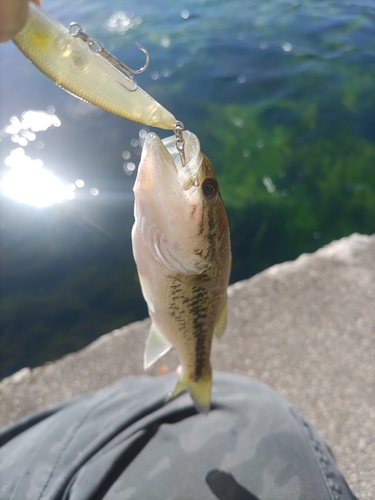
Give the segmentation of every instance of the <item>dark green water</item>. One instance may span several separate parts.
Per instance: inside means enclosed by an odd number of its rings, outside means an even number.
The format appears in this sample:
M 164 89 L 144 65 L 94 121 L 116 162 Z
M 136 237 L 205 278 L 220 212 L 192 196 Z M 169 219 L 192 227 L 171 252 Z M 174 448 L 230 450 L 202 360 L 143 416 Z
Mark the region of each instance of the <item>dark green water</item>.
M 65 25 L 75 20 L 132 68 L 144 63 L 133 42 L 141 43 L 151 52 L 151 68 L 137 79 L 140 85 L 185 123 L 185 127 L 198 135 L 203 150 L 214 165 L 230 218 L 233 252 L 232 281 L 244 279 L 273 264 L 296 257 L 353 232 L 372 233 L 375 229 L 375 36 L 375 1 L 215 1 L 188 0 L 182 4 L 170 1 L 126 1 L 126 16 L 114 13 L 125 8 L 120 0 L 67 2 L 46 0 L 43 7 Z M 71 97 L 48 80 L 10 43 L 0 46 L 1 73 L 0 78 L 0 166 L 2 179 L 10 169 L 3 161 L 20 146 L 31 159 L 41 159 L 45 167 L 67 184 L 82 178 L 84 186 L 75 190 L 75 199 L 40 209 L 2 196 L 1 215 L 1 377 L 25 366 L 35 366 L 80 348 L 107 331 L 148 315 L 138 285 L 131 251 L 132 199 L 134 175 L 125 175 L 123 163 L 140 161 L 139 130 L 146 128 L 108 114 Z M 60 124 L 35 133 L 35 140 L 22 141 L 22 131 L 13 134 L 10 120 L 29 110 L 38 110 L 59 118 Z M 92 187 L 100 191 L 96 197 L 89 193 Z

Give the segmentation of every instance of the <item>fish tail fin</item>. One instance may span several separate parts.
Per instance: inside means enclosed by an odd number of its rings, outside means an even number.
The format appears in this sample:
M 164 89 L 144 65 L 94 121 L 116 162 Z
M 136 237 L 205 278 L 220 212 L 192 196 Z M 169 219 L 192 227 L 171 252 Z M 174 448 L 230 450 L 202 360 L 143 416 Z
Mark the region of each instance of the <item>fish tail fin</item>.
M 173 393 L 172 392 L 172 397 L 175 397 L 185 390 L 187 389 L 189 392 L 198 411 L 205 414 L 209 413 L 210 407 L 211 396 L 212 378 L 212 371 L 208 374 L 196 380 L 182 377 L 178 382 Z

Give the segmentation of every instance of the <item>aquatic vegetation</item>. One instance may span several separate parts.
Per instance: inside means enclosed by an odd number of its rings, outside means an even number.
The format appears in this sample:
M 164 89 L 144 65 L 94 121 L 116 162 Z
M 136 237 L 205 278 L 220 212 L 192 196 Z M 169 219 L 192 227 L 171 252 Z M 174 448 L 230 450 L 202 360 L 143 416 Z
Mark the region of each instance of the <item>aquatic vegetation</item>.
M 252 274 L 276 262 L 297 257 L 301 252 L 312 251 L 334 239 L 356 232 L 370 233 L 375 230 L 375 144 L 355 131 L 350 119 L 334 124 L 330 130 L 326 128 L 318 106 L 313 104 L 299 112 L 300 105 L 287 101 L 278 106 L 257 110 L 251 106 L 243 107 L 239 106 L 211 107 L 206 126 L 210 121 L 218 125 L 210 131 L 214 160 L 218 166 L 218 177 L 231 224 L 234 257 L 232 280 L 241 278 L 245 273 Z

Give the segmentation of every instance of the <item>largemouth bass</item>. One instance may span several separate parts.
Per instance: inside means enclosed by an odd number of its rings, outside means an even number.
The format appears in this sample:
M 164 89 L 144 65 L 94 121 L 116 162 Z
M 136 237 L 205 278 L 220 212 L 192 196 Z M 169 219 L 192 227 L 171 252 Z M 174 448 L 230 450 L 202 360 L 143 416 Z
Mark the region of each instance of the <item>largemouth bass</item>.
M 81 31 L 75 29 L 72 33 L 60 23 L 49 16 L 33 3 L 29 2 L 29 15 L 25 26 L 12 40 L 27 57 L 46 75 L 58 85 L 77 97 L 110 112 L 134 121 L 151 126 L 172 130 L 176 125 L 176 118 L 148 94 L 136 85 L 131 73 L 138 73 L 130 70 L 130 76 L 119 70 L 111 61 L 119 62 L 103 49 L 98 41 L 90 39 Z
M 135 197 L 135 221 L 132 232 L 133 251 L 144 297 L 147 303 L 152 323 L 144 355 L 145 370 L 174 346 L 178 349 L 182 370 L 181 377 L 172 396 L 188 389 L 198 410 L 205 413 L 209 412 L 212 380 L 210 354 L 213 335 L 222 336 L 226 325 L 227 305 L 227 290 L 231 261 L 230 242 L 228 221 L 216 178 L 210 162 L 201 152 L 198 138 L 189 131 L 183 131 L 186 165 L 182 166 L 174 136 L 161 141 L 155 133 L 149 133 L 145 141 L 134 189 Z

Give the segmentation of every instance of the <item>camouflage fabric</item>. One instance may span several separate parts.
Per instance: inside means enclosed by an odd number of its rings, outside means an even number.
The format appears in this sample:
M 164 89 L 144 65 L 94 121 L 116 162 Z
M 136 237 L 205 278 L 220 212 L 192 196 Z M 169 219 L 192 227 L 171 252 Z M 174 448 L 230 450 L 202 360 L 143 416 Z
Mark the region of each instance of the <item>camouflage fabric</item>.
M 212 408 L 207 416 L 197 413 L 187 394 L 165 404 L 165 397 L 176 385 L 176 376 L 172 375 L 157 378 L 130 377 L 99 391 L 87 394 L 25 418 L 0 431 L 0 500 L 7 500 L 207 500 L 345 500 L 354 499 L 327 446 L 318 434 L 293 406 L 267 386 L 249 378 L 214 372 Z

